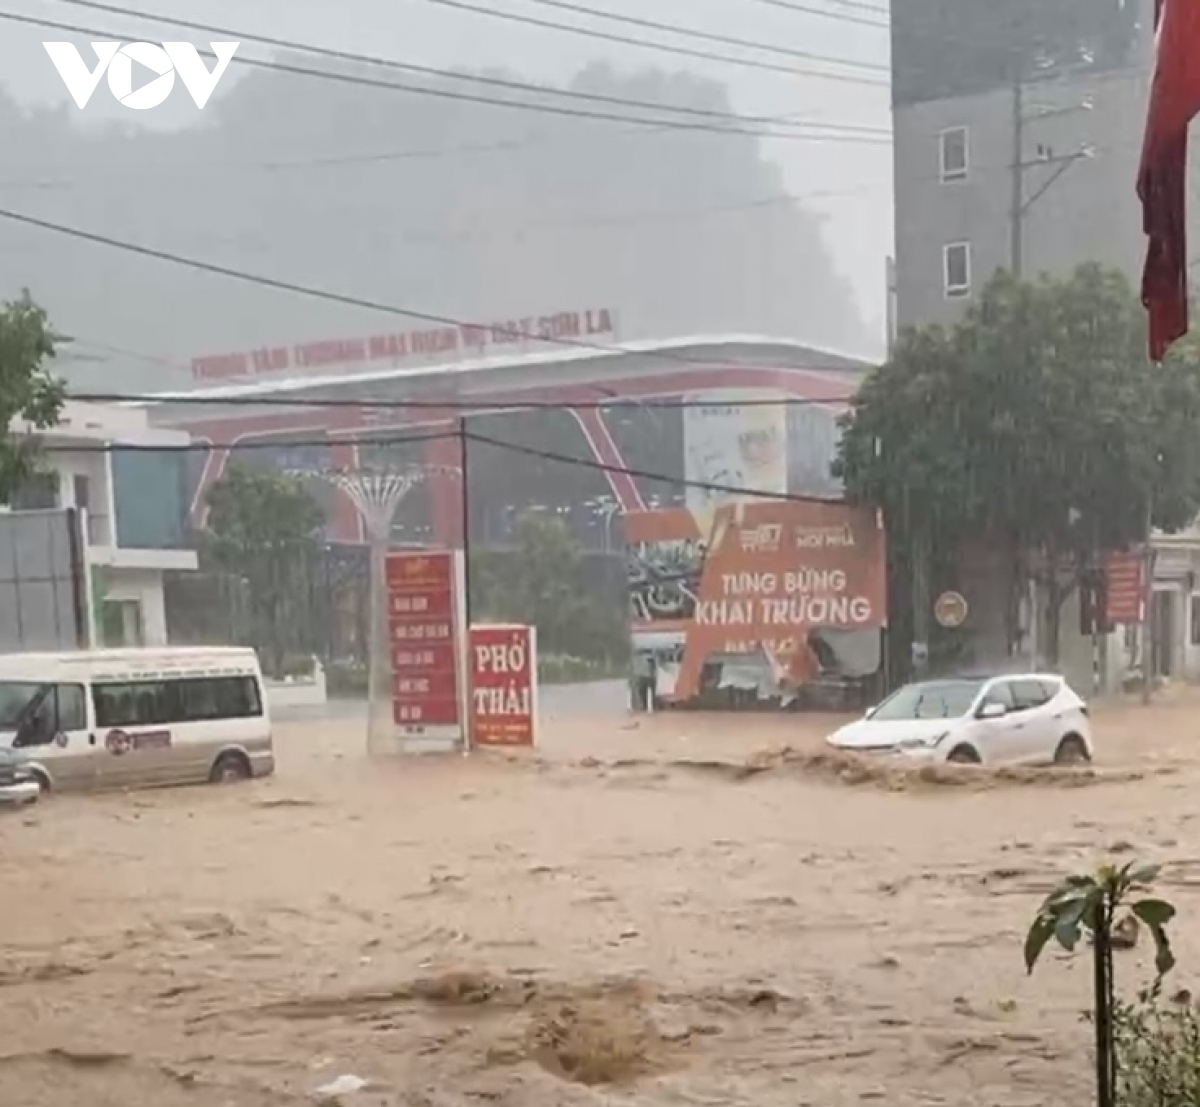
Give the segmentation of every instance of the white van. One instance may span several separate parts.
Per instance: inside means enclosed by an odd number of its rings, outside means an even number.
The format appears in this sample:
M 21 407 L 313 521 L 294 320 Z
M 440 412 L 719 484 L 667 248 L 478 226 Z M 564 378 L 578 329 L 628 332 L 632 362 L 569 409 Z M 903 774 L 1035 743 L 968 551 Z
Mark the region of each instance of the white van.
M 42 790 L 154 786 L 208 781 L 227 782 L 268 775 L 275 770 L 270 719 L 258 660 L 254 650 L 241 648 L 165 648 L 0 655 L 0 745 L 22 750 Z

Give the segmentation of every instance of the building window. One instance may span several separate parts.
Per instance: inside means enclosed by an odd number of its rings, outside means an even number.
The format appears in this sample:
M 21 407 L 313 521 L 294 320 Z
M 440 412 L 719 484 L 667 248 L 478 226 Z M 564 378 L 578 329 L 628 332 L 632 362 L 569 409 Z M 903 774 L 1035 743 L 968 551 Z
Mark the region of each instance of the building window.
M 944 291 L 947 298 L 961 298 L 969 295 L 971 290 L 970 244 L 965 242 L 949 243 L 944 247 L 943 260 Z
M 76 508 L 90 511 L 91 507 L 90 498 L 90 482 L 88 476 L 76 474 L 73 477 L 73 484 L 74 504 Z
M 956 127 L 942 131 L 939 136 L 940 160 L 940 175 L 942 183 L 947 183 L 965 180 L 968 176 L 969 158 L 968 131 L 966 127 Z
M 1193 647 L 1200 646 L 1200 594 L 1192 594 L 1190 604 L 1190 643 Z

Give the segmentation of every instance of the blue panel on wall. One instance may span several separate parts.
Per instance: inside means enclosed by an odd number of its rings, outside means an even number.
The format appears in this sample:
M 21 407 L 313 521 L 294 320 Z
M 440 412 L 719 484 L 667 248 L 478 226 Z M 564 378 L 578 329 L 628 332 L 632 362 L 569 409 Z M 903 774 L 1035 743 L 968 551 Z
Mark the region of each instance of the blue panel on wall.
M 185 455 L 179 452 L 159 451 L 116 451 L 112 456 L 112 465 L 118 546 L 126 548 L 155 549 L 176 549 L 186 546 Z

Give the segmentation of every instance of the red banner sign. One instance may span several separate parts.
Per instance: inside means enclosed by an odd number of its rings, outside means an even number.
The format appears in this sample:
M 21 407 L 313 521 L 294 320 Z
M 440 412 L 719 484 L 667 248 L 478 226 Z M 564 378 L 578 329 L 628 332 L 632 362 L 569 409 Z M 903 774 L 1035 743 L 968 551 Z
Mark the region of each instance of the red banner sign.
M 770 668 L 772 685 L 794 689 L 843 670 L 836 643 L 854 632 L 869 632 L 876 640 L 887 622 L 885 537 L 880 517 L 873 510 L 823 502 L 762 501 L 727 504 L 707 516 L 680 508 L 628 513 L 623 518 L 627 545 L 634 653 L 652 656 L 665 699 L 685 702 L 699 694 L 706 667 L 761 661 Z
M 1105 619 L 1109 625 L 1128 624 L 1138 624 L 1142 622 L 1144 601 L 1143 558 L 1140 552 L 1116 552 L 1106 555 L 1104 568 L 1105 576 Z
M 469 648 L 471 671 L 471 717 L 472 743 L 482 746 L 530 746 L 534 745 L 537 710 L 537 673 L 535 628 L 523 625 L 474 625 L 469 630 Z
M 432 727 L 459 727 L 461 723 L 457 655 L 455 647 L 455 566 L 453 554 L 447 551 L 427 552 L 400 551 L 387 554 L 386 569 L 389 638 L 391 642 L 393 719 L 397 725 L 418 733 Z

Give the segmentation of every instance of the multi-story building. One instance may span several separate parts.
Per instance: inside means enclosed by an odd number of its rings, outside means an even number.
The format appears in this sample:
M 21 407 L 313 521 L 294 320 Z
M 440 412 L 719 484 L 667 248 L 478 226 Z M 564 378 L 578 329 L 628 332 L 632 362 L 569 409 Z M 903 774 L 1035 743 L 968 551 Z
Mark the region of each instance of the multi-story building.
M 951 321 L 1000 267 L 1028 276 L 1069 270 L 1081 261 L 1093 260 L 1120 268 L 1136 279 L 1144 250 L 1135 185 L 1153 55 L 1153 0 L 892 0 L 892 26 L 897 320 L 900 326 Z
M 999 268 L 1026 276 L 1066 272 L 1083 261 L 1096 261 L 1123 270 L 1135 285 L 1139 279 L 1145 248 L 1136 182 L 1153 62 L 1154 0 L 892 0 L 892 35 L 896 257 L 888 280 L 898 327 L 953 322 Z M 1130 658 L 1149 655 L 1156 672 L 1167 677 L 1200 675 L 1200 528 L 1177 536 L 1157 536 L 1151 649 L 1135 648 L 1133 635 L 1112 637 L 1104 651 L 1102 683 L 1113 687 Z M 1092 643 L 1073 633 L 1078 614 L 1072 599 L 1062 614 L 1061 665 L 1084 688 L 1092 681 Z M 1200 203 L 1189 204 L 1193 220 L 1200 216 Z M 979 628 L 983 640 L 996 628 Z M 1193 165 L 1193 194 L 1200 174 Z
M 164 572 L 197 570 L 197 554 L 186 545 L 187 496 L 184 459 L 179 449 L 191 441 L 185 432 L 150 426 L 146 410 L 67 402 L 55 427 L 40 434 L 46 449 L 42 471 L 18 490 L 6 511 L 23 512 L 75 509 L 80 520 L 71 571 L 83 577 L 78 592 L 88 597 L 78 640 L 104 646 L 165 645 L 168 639 L 163 586 Z M 51 645 L 36 636 L 34 643 L 12 638 L 8 647 Z

